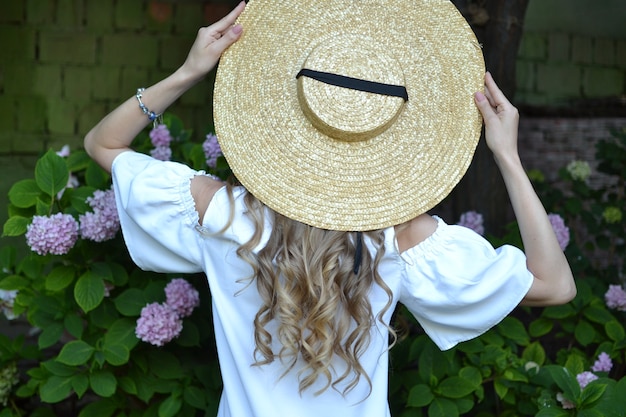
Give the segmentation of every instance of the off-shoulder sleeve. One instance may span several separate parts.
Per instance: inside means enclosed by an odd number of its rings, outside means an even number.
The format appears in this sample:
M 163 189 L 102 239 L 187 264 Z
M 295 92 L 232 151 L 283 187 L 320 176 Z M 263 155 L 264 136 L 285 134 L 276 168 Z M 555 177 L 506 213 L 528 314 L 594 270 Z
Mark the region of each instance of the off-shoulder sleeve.
M 506 245 L 496 249 L 480 235 L 465 227 L 448 225 L 438 218 L 438 228 L 428 239 L 403 253 L 402 257 L 405 261 L 405 275 L 400 300 L 417 319 L 431 339 L 444 351 L 461 342 L 479 336 L 501 321 L 519 304 L 530 288 L 534 277 L 527 269 L 525 254 L 516 247 Z
M 125 152 L 115 158 L 112 168 L 113 183 L 123 236 L 133 261 L 142 269 L 159 272 L 170 272 L 189 273 L 201 271 L 201 245 L 196 241 L 201 238 L 196 229 L 199 219 L 190 190 L 190 183 L 193 176 L 205 174 L 178 163 L 159 161 L 141 153 Z

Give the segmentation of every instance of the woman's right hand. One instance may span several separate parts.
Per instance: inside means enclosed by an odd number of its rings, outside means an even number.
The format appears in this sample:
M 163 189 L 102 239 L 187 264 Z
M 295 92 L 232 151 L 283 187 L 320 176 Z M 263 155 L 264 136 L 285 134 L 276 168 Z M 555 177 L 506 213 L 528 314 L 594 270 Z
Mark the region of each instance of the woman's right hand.
M 214 68 L 223 52 L 241 36 L 243 29 L 241 25 L 235 25 L 235 21 L 245 8 L 246 3 L 242 0 L 229 14 L 215 23 L 209 26 L 200 28 L 186 59 L 180 70 L 192 79 L 198 81 Z

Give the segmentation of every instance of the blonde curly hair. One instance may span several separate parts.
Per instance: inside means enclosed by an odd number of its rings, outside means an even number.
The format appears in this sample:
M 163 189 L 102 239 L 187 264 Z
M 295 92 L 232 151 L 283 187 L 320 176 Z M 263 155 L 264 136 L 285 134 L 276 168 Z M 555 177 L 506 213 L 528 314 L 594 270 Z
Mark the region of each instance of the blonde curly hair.
M 314 395 L 320 394 L 331 387 L 344 395 L 355 387 L 361 378 L 365 378 L 371 390 L 371 380 L 358 360 L 370 344 L 370 332 L 375 320 L 379 320 L 389 331 L 392 345 L 396 337 L 395 331 L 384 322 L 383 315 L 392 307 L 392 292 L 377 272 L 378 265 L 384 254 L 384 234 L 382 230 L 363 232 L 372 242 L 375 249 L 373 256 L 364 245 L 359 270 L 354 265 L 357 240 L 356 233 L 327 230 L 312 227 L 272 212 L 273 229 L 265 247 L 256 253 L 252 250 L 261 242 L 267 208 L 249 192 L 245 194 L 247 212 L 255 226 L 255 232 L 250 240 L 238 248 L 237 254 L 253 268 L 253 274 L 247 282 L 255 283 L 263 303 L 254 320 L 255 352 L 255 366 L 267 365 L 277 359 L 285 364 L 284 376 L 293 369 L 299 359 L 305 364 L 298 372 L 300 393 L 309 388 L 321 377 L 326 383 Z M 374 317 L 368 297 L 372 285 L 379 285 L 389 297 L 384 308 Z M 346 363 L 345 372 L 333 378 L 332 362 L 337 357 Z M 272 344 L 277 340 L 281 347 L 279 351 L 272 350 Z M 271 322 L 274 330 L 270 332 L 267 327 Z

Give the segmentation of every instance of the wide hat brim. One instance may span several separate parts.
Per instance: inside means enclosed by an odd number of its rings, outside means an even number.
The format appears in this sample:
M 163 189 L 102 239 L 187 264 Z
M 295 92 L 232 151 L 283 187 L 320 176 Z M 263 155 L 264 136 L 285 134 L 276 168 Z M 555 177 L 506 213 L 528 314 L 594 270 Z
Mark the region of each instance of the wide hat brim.
M 359 231 L 379 229 L 403 223 L 429 210 L 446 197 L 467 171 L 480 136 L 482 119 L 473 99 L 473 93 L 483 89 L 485 67 L 481 49 L 472 30 L 453 4 L 446 0 L 370 0 L 366 1 L 306 0 L 251 0 L 238 20 L 244 27 L 243 36 L 222 55 L 214 88 L 214 123 L 221 149 L 236 177 L 256 198 L 278 213 L 309 225 L 330 230 Z M 345 68 L 349 75 L 382 82 L 390 77 L 406 87 L 409 101 L 389 105 L 391 99 L 371 98 L 399 110 L 382 122 L 383 127 L 355 140 L 346 140 L 321 128 L 303 109 L 299 88 L 318 88 L 319 82 L 313 80 L 299 81 L 295 75 L 310 62 L 339 73 Z M 344 122 L 350 134 L 382 113 L 367 107 L 373 93 L 348 91 L 342 87 L 322 85 L 319 89 L 326 102 L 321 108 L 336 106 L 338 116 L 331 113 L 330 118 Z

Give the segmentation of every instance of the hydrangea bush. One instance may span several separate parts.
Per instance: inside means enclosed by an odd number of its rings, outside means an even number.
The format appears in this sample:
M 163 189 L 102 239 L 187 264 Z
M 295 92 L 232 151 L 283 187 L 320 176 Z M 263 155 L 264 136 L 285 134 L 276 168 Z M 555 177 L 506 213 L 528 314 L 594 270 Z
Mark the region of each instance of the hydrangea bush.
M 66 147 L 58 152 L 50 151 L 38 160 L 33 179 L 18 181 L 10 190 L 9 218 L 3 229 L 4 236 L 24 236 L 24 248 L 5 246 L 0 249 L 0 309 L 7 320 L 25 320 L 33 330 L 14 339 L 0 334 L 0 417 L 35 416 L 126 417 L 215 416 L 221 385 L 212 332 L 210 296 L 204 275 L 166 275 L 141 271 L 131 261 L 122 240 L 110 179 L 82 150 L 71 152 Z M 567 305 L 544 308 L 520 308 L 483 336 L 441 353 L 402 306 L 396 313 L 395 324 L 401 339 L 391 352 L 390 401 L 393 416 L 453 417 L 461 415 L 482 416 L 623 416 L 626 409 L 626 336 L 624 328 L 626 309 L 623 260 L 625 228 L 622 220 L 624 180 L 626 176 L 626 133 L 618 132 L 613 140 L 598 143 L 598 169 L 614 179 L 601 189 L 591 189 L 586 182 L 593 173 L 588 163 L 575 160 L 560 172 L 568 187 L 558 189 L 542 180 L 541 172 L 530 175 L 548 210 L 552 226 L 573 267 L 578 283 L 578 296 Z M 145 130 L 134 142 L 135 149 L 165 160 L 178 160 L 224 179 L 231 173 L 213 133 L 204 134 L 196 143 L 177 117 L 166 115 L 164 124 Z M 457 223 L 484 235 L 483 216 L 473 210 L 463 214 Z M 504 237 L 486 236 L 495 246 L 505 243 L 522 246 L 516 223 L 510 224 Z

